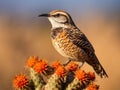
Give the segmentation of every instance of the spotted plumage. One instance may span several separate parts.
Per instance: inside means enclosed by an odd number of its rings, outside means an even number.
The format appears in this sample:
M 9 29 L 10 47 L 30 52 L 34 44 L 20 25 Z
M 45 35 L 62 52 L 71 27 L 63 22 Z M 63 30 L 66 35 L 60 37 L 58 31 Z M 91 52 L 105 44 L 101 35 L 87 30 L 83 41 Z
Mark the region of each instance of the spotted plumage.
M 48 18 L 50 21 L 52 25 L 51 34 L 51 38 L 53 45 L 58 52 L 62 55 L 70 60 L 72 60 L 79 61 L 83 63 L 86 62 L 90 65 L 92 66 L 96 73 L 102 77 L 108 77 L 108 76 L 99 61 L 95 54 L 95 51 L 93 47 L 87 38 L 84 33 L 82 33 L 80 29 L 77 28 L 73 21 L 71 17 L 67 12 L 60 10 L 55 10 L 51 11 L 49 14 L 43 14 L 38 16 L 44 16 L 48 17 Z

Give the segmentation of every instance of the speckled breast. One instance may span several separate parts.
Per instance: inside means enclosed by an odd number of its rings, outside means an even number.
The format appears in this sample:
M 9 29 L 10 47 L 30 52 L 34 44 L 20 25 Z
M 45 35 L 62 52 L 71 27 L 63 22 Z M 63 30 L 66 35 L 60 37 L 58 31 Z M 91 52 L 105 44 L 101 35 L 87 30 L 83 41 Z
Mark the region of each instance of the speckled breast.
M 65 31 L 61 31 L 63 32 L 59 32 L 59 34 L 56 34 L 58 35 L 54 38 L 52 38 L 52 41 L 53 45 L 58 52 L 65 57 L 77 60 L 79 59 L 79 60 L 84 58 L 85 54 L 86 55 L 84 51 L 83 50 L 72 43 L 67 34 Z

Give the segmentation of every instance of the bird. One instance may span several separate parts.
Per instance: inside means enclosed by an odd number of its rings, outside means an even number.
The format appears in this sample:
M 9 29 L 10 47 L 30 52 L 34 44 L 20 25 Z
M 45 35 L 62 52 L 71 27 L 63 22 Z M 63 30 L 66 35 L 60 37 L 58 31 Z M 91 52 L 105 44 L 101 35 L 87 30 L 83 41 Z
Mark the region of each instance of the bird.
M 59 53 L 63 56 L 69 59 L 67 60 L 66 64 L 67 64 L 72 61 L 76 61 L 81 62 L 80 67 L 83 66 L 83 65 L 85 61 L 88 65 L 92 66 L 92 67 L 97 74 L 102 78 L 105 77 L 105 78 L 109 76 L 107 74 L 106 72 L 101 64 L 98 59 L 95 53 L 95 51 L 92 45 L 86 36 L 75 24 L 72 19 L 72 18 L 69 13 L 63 10 L 53 10 L 48 13 L 44 13 L 37 16 L 40 17 L 47 17 L 49 20 L 52 26 L 51 31 L 51 37 L 52 43 L 55 48 L 58 52 Z

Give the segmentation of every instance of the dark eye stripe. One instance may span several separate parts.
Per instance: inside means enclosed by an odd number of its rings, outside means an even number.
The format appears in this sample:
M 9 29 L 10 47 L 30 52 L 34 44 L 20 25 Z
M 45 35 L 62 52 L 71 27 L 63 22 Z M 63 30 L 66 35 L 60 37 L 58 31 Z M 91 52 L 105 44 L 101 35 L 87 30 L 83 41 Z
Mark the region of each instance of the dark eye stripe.
M 59 14 L 55 15 L 58 17 L 61 15 Z
M 52 16 L 57 17 L 62 16 L 59 14 L 57 14 Z
M 57 14 L 52 16 L 57 17 L 63 16 L 67 18 L 69 17 L 66 16 L 61 14 Z

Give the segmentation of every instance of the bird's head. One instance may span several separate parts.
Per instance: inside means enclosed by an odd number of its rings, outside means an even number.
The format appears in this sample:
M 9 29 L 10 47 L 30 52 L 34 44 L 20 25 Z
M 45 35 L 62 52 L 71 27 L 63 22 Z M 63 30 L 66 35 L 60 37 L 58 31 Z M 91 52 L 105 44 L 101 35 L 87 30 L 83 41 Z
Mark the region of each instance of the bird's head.
M 55 10 L 51 11 L 51 12 L 47 14 L 42 14 L 38 16 L 40 17 L 45 16 L 43 17 L 48 17 L 48 18 L 52 25 L 52 28 L 64 27 L 75 26 L 75 25 L 70 15 L 66 12 L 62 10 Z

